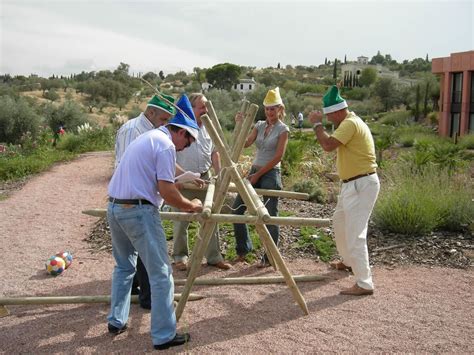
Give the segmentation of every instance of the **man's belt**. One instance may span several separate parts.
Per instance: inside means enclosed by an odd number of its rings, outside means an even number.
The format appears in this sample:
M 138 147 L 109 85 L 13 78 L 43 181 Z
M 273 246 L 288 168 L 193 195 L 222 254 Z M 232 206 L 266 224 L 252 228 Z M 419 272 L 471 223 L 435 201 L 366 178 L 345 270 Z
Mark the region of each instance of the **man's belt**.
M 143 199 L 119 199 L 111 197 L 109 197 L 109 201 L 116 204 L 123 204 L 140 205 L 144 204 L 151 205 L 153 204 L 147 200 Z
M 372 175 L 376 173 L 377 172 L 371 172 L 369 173 L 363 174 L 352 177 L 348 179 L 342 180 L 343 183 L 347 183 L 351 181 L 353 181 L 360 178 Z

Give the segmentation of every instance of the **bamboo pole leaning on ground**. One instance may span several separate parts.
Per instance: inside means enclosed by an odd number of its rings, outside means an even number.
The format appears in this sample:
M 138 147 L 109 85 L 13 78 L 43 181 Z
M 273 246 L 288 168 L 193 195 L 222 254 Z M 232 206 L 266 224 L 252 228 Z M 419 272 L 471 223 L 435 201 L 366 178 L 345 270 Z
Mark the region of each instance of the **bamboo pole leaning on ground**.
M 48 296 L 26 297 L 0 297 L 0 318 L 8 316 L 10 313 L 6 306 L 9 305 L 30 305 L 53 304 L 79 304 L 102 303 L 110 303 L 111 297 L 110 295 L 101 295 L 97 296 Z M 191 301 L 199 300 L 205 297 L 194 293 L 189 295 L 188 299 Z M 131 302 L 136 304 L 139 303 L 138 295 L 131 295 Z M 181 298 L 181 294 L 174 294 L 174 301 L 179 301 Z
M 179 301 L 175 311 L 177 320 L 179 320 L 184 310 L 187 300 L 186 296 L 189 295 L 195 279 L 200 268 L 200 261 L 201 261 L 210 239 L 217 227 L 216 222 L 206 221 L 202 226 L 198 235 L 198 240 L 195 245 L 189 263 L 190 266 L 188 275 L 188 279 L 184 287 L 181 300 Z M 220 174 L 219 179 L 216 183 L 218 189 L 214 196 L 214 202 L 212 212 L 216 213 L 220 212 L 224 203 L 231 177 L 231 174 L 227 168 Z M 242 128 L 249 130 L 258 110 L 258 106 L 254 104 L 251 104 L 246 113 L 249 123 L 247 123 L 248 128 Z M 224 146 L 223 148 L 218 148 L 219 154 L 229 154 L 219 137 L 220 147 Z M 212 110 L 212 107 L 208 101 L 206 104 L 208 111 Z M 237 154 L 237 158 L 240 154 L 240 151 L 236 151 L 233 145 L 233 154 Z M 234 131 L 234 136 L 238 133 Z M 208 128 L 205 122 L 205 128 Z M 204 117 L 209 118 L 205 114 Z M 213 138 L 214 145 L 216 143 Z M 206 121 L 209 122 L 210 118 Z
M 228 167 L 232 175 L 233 180 L 236 185 L 241 196 L 247 207 L 250 214 L 255 214 L 256 211 L 256 207 L 248 189 L 237 170 L 236 167 L 228 153 L 225 149 L 223 144 L 210 119 L 205 114 L 201 119 L 205 125 L 215 145 L 221 156 L 221 160 L 224 167 Z M 282 257 L 279 251 L 270 235 L 266 226 L 262 224 L 256 224 L 257 231 L 266 248 L 269 260 L 272 256 L 275 262 L 274 266 L 277 266 L 285 279 L 287 284 L 291 291 L 295 300 L 299 305 L 305 314 L 308 315 L 309 313 L 306 303 L 293 278 L 282 258 Z M 237 144 L 244 144 L 241 142 L 237 142 Z M 184 302 L 183 298 L 178 305 L 182 302 Z
M 95 296 L 46 296 L 24 297 L 0 297 L 0 305 L 27 305 L 50 304 L 76 304 L 99 303 L 110 303 L 111 297 L 110 295 L 99 295 Z M 203 299 L 204 296 L 196 294 L 190 294 L 188 298 L 191 301 Z M 131 295 L 131 303 L 139 303 L 138 295 Z M 181 294 L 175 293 L 173 299 L 178 302 L 181 298 Z
M 194 285 L 212 286 L 229 285 L 244 285 L 267 284 L 271 284 L 282 283 L 286 282 L 284 277 L 280 276 L 264 276 L 260 277 L 240 277 L 232 278 L 228 277 L 224 278 L 195 278 Z M 330 277 L 321 275 L 294 275 L 293 278 L 296 282 L 306 282 L 323 281 L 331 278 Z M 174 282 L 175 285 L 184 285 L 187 279 L 175 279 Z

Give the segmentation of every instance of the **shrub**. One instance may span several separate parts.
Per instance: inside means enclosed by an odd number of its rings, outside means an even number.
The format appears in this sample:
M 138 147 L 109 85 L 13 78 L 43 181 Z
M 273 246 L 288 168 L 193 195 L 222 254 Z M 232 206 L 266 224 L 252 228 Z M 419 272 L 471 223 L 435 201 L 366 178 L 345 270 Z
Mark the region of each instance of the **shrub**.
M 58 149 L 76 153 L 81 153 L 91 151 L 111 150 L 114 146 L 115 131 L 109 127 L 105 127 L 86 131 L 80 134 L 66 133 L 61 139 L 58 144 Z
M 2 96 L 0 99 L 0 142 L 16 144 L 21 143 L 21 137 L 29 132 L 33 139 L 37 136 L 41 119 L 39 115 L 35 111 L 34 107 L 28 103 L 28 101 L 22 97 L 14 98 L 7 96 Z
M 59 94 L 53 89 L 49 90 L 47 90 L 43 95 L 43 97 L 53 102 L 56 101 L 61 98 L 60 97 Z
M 315 201 L 319 203 L 325 203 L 327 194 L 325 190 L 317 177 L 314 178 L 298 182 L 293 185 L 293 190 L 296 192 L 309 193 L 309 201 Z
M 474 214 L 471 198 L 474 192 L 473 182 L 465 181 L 458 177 L 464 175 L 452 175 L 447 169 L 443 170 L 436 167 L 427 166 L 421 171 L 414 173 L 409 166 L 402 164 L 395 164 L 390 171 L 384 172 L 392 179 L 386 179 L 382 185 L 382 189 L 374 210 L 373 219 L 379 228 L 391 232 L 414 236 L 428 233 L 436 229 L 459 230 L 472 221 Z
M 466 135 L 461 137 L 458 144 L 464 149 L 474 149 L 474 134 L 471 133 L 471 134 Z
M 45 109 L 46 113 L 46 117 L 48 124 L 53 131 L 57 132 L 58 128 L 62 126 L 66 131 L 71 130 L 75 130 L 79 126 L 87 122 L 87 115 L 83 109 L 80 105 L 73 101 L 66 101 L 58 107 L 51 105 L 47 105 Z
M 282 160 L 282 173 L 285 175 L 290 175 L 296 168 L 301 162 L 303 158 L 305 150 L 304 148 L 305 144 L 304 141 L 298 140 L 289 140 L 286 149 L 284 156 Z
M 407 124 L 412 114 L 408 111 L 397 111 L 395 112 L 391 112 L 384 115 L 380 120 L 381 123 L 386 125 L 397 126 Z

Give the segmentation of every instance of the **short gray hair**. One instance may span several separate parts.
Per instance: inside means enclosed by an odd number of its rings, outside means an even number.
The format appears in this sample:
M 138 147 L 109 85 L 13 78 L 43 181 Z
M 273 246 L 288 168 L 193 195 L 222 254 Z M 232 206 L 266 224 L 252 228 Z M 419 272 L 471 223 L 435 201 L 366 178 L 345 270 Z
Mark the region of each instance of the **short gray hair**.
M 191 93 L 188 97 L 190 102 L 193 108 L 194 107 L 195 107 L 196 102 L 200 101 L 207 102 L 208 100 L 205 96 L 204 94 L 200 93 Z

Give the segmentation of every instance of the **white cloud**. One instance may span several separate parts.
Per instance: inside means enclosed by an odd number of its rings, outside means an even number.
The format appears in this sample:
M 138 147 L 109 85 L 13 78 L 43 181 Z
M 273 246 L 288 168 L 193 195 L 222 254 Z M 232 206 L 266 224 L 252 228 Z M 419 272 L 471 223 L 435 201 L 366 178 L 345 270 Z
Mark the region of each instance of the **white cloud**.
M 155 71 L 164 70 L 168 72 L 173 72 L 179 70 L 191 71 L 194 66 L 207 67 L 216 64 L 220 60 L 168 44 L 164 44 L 159 41 L 159 36 L 143 38 L 133 35 L 106 30 L 93 25 L 69 23 L 59 16 L 34 8 L 18 6 L 14 6 L 10 10 L 14 12 L 18 21 L 10 19 L 2 39 L 0 71 L 21 74 L 39 73 L 48 75 L 53 74 L 70 74 L 73 69 L 75 73 L 81 66 L 84 71 L 116 68 L 120 62 L 129 63 L 131 71 Z

